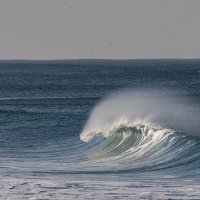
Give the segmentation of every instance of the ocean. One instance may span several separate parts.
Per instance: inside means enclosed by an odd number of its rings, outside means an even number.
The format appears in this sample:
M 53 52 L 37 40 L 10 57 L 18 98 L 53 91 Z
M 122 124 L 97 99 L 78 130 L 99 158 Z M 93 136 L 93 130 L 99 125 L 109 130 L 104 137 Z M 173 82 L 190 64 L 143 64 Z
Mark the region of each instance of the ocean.
M 200 76 L 200 60 L 160 59 L 162 60 L 68 60 L 46 61 L 0 61 L 0 199 L 21 199 L 55 199 L 59 200 L 68 199 L 200 199 Z

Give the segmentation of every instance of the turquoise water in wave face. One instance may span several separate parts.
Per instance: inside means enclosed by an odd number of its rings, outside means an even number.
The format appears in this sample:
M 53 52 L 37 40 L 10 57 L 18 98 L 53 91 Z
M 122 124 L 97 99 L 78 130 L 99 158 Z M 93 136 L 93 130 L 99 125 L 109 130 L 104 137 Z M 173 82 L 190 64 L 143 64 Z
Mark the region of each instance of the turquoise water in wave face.
M 38 62 L 34 61 L 0 62 L 0 179 L 0 199 L 7 199 L 200 199 L 200 150 L 199 124 L 200 106 L 200 60 L 132 60 L 126 61 L 98 60 L 75 60 L 73 61 L 64 61 Z

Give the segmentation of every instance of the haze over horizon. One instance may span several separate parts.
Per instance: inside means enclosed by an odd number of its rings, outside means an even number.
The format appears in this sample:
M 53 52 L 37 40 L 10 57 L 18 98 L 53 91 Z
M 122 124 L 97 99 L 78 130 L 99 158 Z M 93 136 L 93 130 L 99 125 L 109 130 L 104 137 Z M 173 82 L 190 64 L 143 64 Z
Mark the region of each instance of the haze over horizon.
M 1 0 L 0 5 L 0 59 L 21 59 L 42 60 L 65 59 L 133 59 L 172 58 L 200 58 L 200 42 L 199 38 L 200 32 L 200 28 L 199 24 L 200 20 L 200 1 L 196 0 L 170 0 L 166 1 L 154 0 L 150 1 L 140 0 L 83 0 L 61 0 L 57 1 L 51 0 L 20 0 L 16 1 L 8 0 Z

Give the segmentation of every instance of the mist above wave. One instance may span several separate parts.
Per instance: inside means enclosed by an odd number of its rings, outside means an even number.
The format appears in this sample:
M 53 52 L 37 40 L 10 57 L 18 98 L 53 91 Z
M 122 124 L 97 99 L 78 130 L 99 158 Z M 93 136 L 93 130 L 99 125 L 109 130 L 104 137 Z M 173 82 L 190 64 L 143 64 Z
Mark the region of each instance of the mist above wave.
M 121 126 L 136 126 L 137 124 L 150 125 L 156 127 L 160 127 L 173 129 L 174 131 L 181 132 L 198 136 L 200 127 L 199 119 L 200 115 L 198 108 L 193 104 L 191 100 L 182 97 L 175 92 L 163 90 L 139 90 L 135 91 L 131 90 L 126 90 L 111 95 L 107 97 L 98 103 L 93 110 L 80 136 L 83 141 L 89 141 L 93 137 L 100 134 L 106 137 L 113 132 L 112 130 Z

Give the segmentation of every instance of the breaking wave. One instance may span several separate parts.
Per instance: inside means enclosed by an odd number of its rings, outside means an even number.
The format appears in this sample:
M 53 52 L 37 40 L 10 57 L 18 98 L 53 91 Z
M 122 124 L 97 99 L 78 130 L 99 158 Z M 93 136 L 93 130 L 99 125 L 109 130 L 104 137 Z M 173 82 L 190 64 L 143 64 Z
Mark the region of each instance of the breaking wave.
M 154 170 L 167 169 L 173 167 L 183 166 L 179 172 L 190 166 L 192 170 L 191 163 L 195 162 L 199 162 L 200 152 L 198 151 L 200 144 L 198 135 L 199 125 L 198 121 L 199 113 L 195 111 L 195 107 L 186 100 L 171 97 L 170 93 L 163 95 L 163 92 L 156 91 L 142 91 L 136 92 L 126 91 L 110 96 L 99 103 L 92 112 L 85 127 L 80 135 L 80 139 L 85 142 L 94 142 L 98 144 L 88 156 L 91 161 L 90 166 L 95 167 L 95 170 L 113 171 L 148 170 Z

